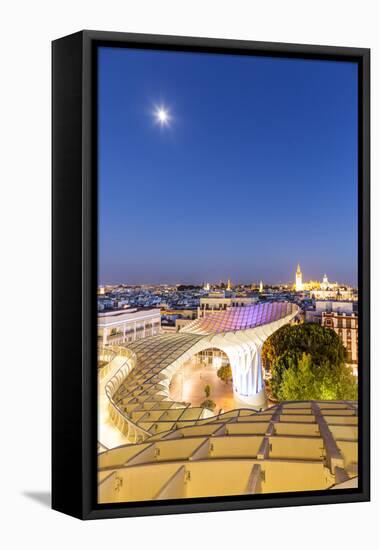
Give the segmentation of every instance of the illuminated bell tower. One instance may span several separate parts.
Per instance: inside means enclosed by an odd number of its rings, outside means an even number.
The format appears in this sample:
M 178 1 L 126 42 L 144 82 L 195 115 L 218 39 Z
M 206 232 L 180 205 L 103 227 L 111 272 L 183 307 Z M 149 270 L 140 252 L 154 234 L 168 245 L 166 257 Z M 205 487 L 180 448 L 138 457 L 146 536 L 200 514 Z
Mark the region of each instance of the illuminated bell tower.
M 259 292 L 262 293 L 263 291 L 263 282 L 262 280 L 260 281 Z
M 300 264 L 298 264 L 296 273 L 295 284 L 295 290 L 298 292 L 303 290 L 302 275 L 301 269 L 300 268 Z
M 231 282 L 230 278 L 228 278 L 227 289 L 229 292 L 231 289 Z

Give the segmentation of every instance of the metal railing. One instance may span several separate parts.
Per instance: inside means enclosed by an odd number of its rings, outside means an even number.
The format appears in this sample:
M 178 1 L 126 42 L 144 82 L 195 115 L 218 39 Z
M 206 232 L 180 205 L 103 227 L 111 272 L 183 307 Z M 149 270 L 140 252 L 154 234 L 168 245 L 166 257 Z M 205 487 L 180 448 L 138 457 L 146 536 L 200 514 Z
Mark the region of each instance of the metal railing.
M 114 396 L 131 371 L 135 366 L 137 362 L 137 358 L 135 353 L 129 349 L 119 346 L 112 346 L 111 348 L 107 348 L 115 354 L 115 357 L 121 357 L 125 359 L 119 368 L 109 381 L 105 384 L 105 392 L 109 402 L 108 408 L 110 417 L 112 421 L 120 432 L 132 443 L 141 442 L 152 435 L 148 431 L 143 429 L 134 422 L 120 408 L 114 400 Z
M 98 379 L 99 381 L 105 378 L 106 375 L 108 374 L 112 367 L 112 362 L 114 358 L 118 355 L 113 351 L 109 348 L 105 347 L 99 347 L 97 357 L 98 361 L 101 360 L 107 363 L 102 367 L 98 368 Z

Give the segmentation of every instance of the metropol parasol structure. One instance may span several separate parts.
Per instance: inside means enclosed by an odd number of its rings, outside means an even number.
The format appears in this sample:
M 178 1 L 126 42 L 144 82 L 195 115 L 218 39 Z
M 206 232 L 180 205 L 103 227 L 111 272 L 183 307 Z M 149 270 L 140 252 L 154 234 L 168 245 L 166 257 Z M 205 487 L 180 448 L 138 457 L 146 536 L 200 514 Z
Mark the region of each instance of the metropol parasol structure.
M 347 401 L 301 402 L 283 402 L 267 408 L 260 353 L 265 340 L 278 329 L 293 320 L 299 311 L 297 306 L 286 301 L 230 308 L 192 321 L 177 333 L 152 336 L 121 347 L 105 347 L 98 351 L 103 366 L 99 371 L 98 398 L 98 498 L 100 503 L 246 494 L 356 487 L 358 454 L 357 443 L 358 415 L 356 403 Z M 215 348 L 221 350 L 228 358 L 232 371 L 234 399 L 237 409 L 214 415 L 209 409 L 170 399 L 170 383 L 175 373 L 189 360 L 202 351 Z

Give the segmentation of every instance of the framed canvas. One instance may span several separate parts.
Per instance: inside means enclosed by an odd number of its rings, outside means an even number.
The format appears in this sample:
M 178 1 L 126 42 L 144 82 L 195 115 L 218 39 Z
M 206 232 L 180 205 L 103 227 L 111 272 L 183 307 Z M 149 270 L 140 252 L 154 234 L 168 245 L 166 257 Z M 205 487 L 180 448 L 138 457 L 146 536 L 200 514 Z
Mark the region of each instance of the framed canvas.
M 85 31 L 53 41 L 53 271 L 52 508 L 83 519 L 365 501 L 369 500 L 370 469 L 369 276 L 369 49 Z

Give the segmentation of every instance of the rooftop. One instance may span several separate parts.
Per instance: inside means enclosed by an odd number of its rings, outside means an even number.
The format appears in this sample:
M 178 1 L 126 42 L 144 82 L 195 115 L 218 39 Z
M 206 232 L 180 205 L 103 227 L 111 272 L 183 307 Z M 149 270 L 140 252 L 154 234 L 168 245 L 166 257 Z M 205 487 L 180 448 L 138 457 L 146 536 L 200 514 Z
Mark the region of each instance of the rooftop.
M 261 303 L 243 307 L 238 307 L 218 312 L 213 313 L 209 316 L 200 318 L 187 325 L 181 331 L 186 332 L 200 334 L 205 334 L 225 332 L 233 332 L 253 328 L 274 322 L 291 314 L 298 309 L 296 305 L 286 302 L 272 302 L 268 303 Z
M 114 310 L 103 312 L 98 312 L 98 326 L 101 327 L 108 326 L 113 324 L 117 324 L 123 321 L 136 320 L 150 318 L 155 316 L 160 315 L 160 308 L 127 308 L 120 310 Z
M 178 422 L 175 428 L 155 435 L 138 444 L 120 446 L 102 453 L 98 456 L 99 474 L 98 494 L 100 503 L 111 502 L 218 496 L 240 494 L 274 493 L 292 491 L 338 489 L 346 486 L 357 487 L 358 461 L 358 411 L 356 402 L 340 401 L 302 401 L 281 403 L 261 412 L 240 409 L 206 419 L 193 418 L 188 424 Z

